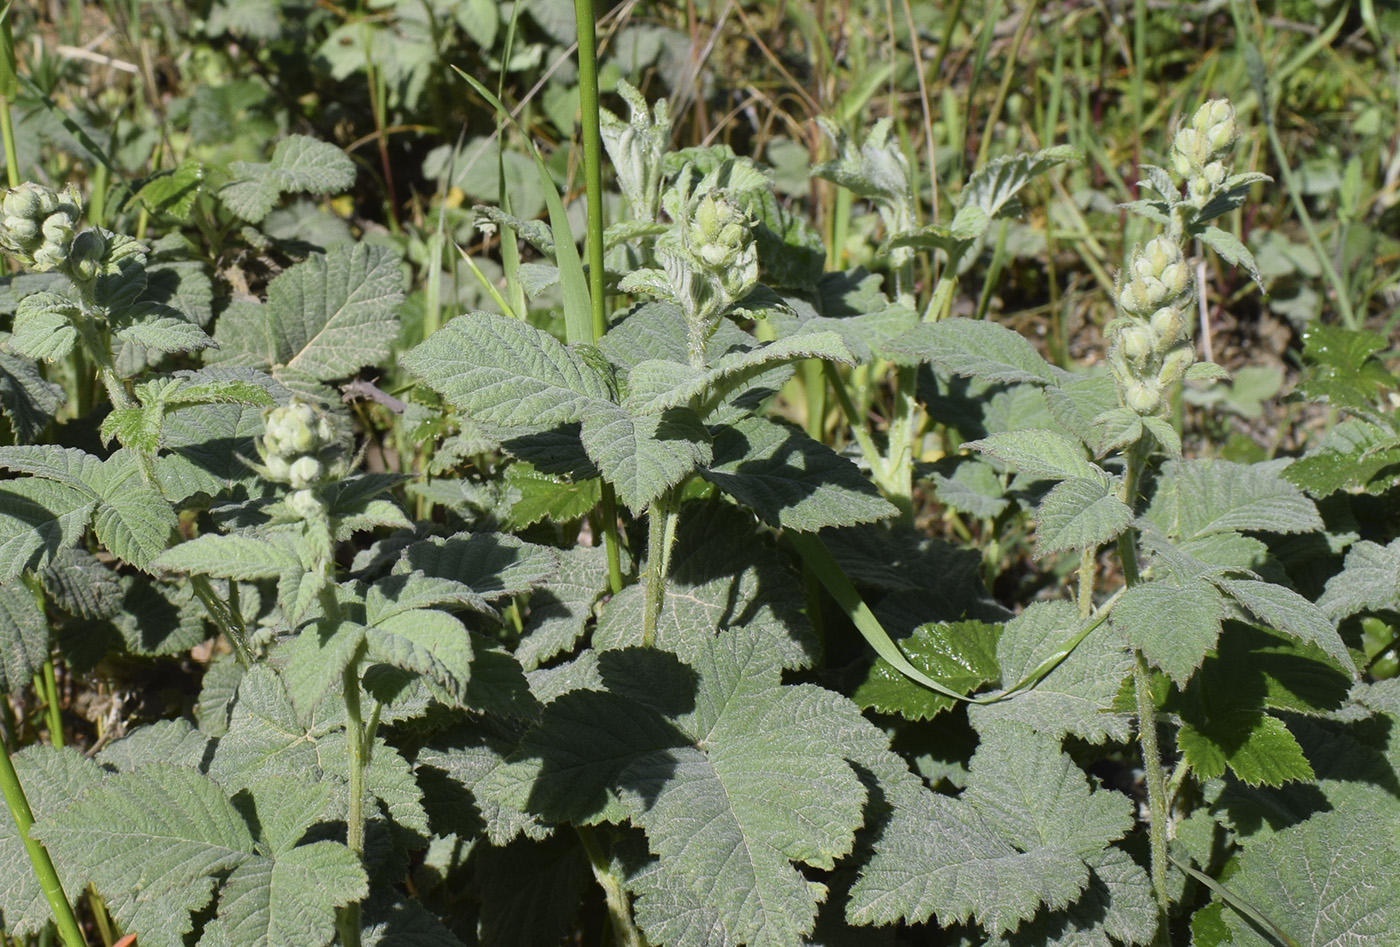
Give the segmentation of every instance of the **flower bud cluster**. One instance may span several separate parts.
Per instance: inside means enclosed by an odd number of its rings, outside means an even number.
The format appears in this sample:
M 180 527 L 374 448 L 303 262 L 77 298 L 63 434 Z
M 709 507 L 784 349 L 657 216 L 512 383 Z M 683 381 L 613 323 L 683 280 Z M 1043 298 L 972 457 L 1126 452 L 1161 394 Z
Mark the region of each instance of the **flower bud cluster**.
M 36 183 L 24 183 L 5 192 L 0 202 L 0 247 L 27 268 L 40 272 L 61 268 L 69 262 L 74 246 L 75 230 L 81 218 L 80 200 L 76 189 L 71 186 L 60 192 Z M 93 249 L 86 240 L 82 251 L 85 259 L 91 256 Z M 96 259 L 100 259 L 103 253 L 98 251 Z
M 1235 110 L 1227 99 L 1210 100 L 1198 108 L 1188 125 L 1179 129 L 1173 139 L 1171 159 L 1174 170 L 1186 180 L 1188 200 L 1202 207 L 1229 176 L 1228 158 L 1238 136 L 1238 128 Z
M 288 500 L 289 507 L 306 519 L 321 507 L 315 493 L 317 488 L 344 475 L 344 460 L 340 442 L 329 419 L 308 402 L 294 400 L 287 405 L 271 409 L 266 415 L 264 434 L 257 446 L 263 462 L 261 471 L 268 479 L 290 485 L 295 491 Z
M 1180 214 L 1201 211 L 1230 176 L 1229 153 L 1238 138 L 1237 115 L 1228 100 L 1210 100 L 1198 108 L 1190 122 L 1175 133 L 1171 148 L 1172 168 L 1186 180 L 1187 198 L 1172 207 L 1173 220 L 1167 231 L 1137 248 L 1118 280 L 1115 299 L 1121 316 L 1109 325 L 1109 361 L 1122 403 L 1143 416 L 1162 412 L 1166 396 L 1196 359 L 1191 333 L 1192 270 L 1180 247 L 1186 231 Z
M 687 220 L 681 222 L 681 244 L 691 264 L 706 276 L 723 302 L 733 302 L 747 294 L 758 281 L 757 245 L 753 235 L 753 221 L 744 209 L 719 192 L 710 192 L 694 204 Z

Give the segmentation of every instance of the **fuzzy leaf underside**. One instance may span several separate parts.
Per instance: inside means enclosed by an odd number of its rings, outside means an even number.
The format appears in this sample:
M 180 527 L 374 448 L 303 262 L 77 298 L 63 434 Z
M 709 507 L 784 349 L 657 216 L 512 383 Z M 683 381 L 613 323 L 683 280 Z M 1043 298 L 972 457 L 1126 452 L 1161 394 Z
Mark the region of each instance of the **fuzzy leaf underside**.
M 245 220 L 256 223 L 265 218 L 284 192 L 328 194 L 346 190 L 354 184 L 355 168 L 351 159 L 337 146 L 302 135 L 290 135 L 278 142 L 270 161 L 266 163 L 235 162 L 229 167 L 236 178 L 219 190 L 218 195 L 226 207 Z

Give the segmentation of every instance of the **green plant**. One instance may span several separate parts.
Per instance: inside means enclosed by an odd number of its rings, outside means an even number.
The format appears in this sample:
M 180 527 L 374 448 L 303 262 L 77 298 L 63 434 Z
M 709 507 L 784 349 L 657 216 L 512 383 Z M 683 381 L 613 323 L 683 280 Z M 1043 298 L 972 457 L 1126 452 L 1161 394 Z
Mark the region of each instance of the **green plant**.
M 1173 134 L 1163 169 L 1141 164 L 1124 268 L 1111 278 L 1103 193 L 1069 195 L 1045 212 L 1115 313 L 1079 366 L 1000 321 L 1002 289 L 1075 256 L 1025 246 L 1045 194 L 1081 183 L 1080 150 L 1113 169 L 1080 96 L 1070 125 L 1083 149 L 1055 146 L 1058 107 L 1012 93 L 1009 67 L 979 129 L 980 91 L 886 66 L 855 78 L 886 50 L 940 36 L 939 64 L 976 45 L 971 73 L 1036 52 L 1033 4 L 1003 53 L 990 19 L 968 32 L 962 6 L 850 14 L 850 48 L 821 51 L 818 95 L 844 91 L 813 176 L 838 188 L 816 202 L 728 144 L 673 145 L 708 121 L 709 89 L 678 110 L 616 77 L 619 61 L 660 63 L 669 7 L 578 74 L 588 237 L 581 253 L 570 220 L 568 149 L 536 150 L 539 116 L 508 119 L 509 82 L 593 24 L 587 4 L 442 2 L 373 7 L 214 4 L 202 30 L 239 36 L 263 83 L 204 92 L 201 123 L 243 101 L 264 139 L 165 143 L 127 195 L 120 159 L 89 179 L 108 201 L 96 212 L 77 189 L 18 183 L 0 197 L 0 245 L 21 272 L 5 283 L 0 502 L 0 684 L 11 767 L 0 776 L 16 825 L 0 820 L 0 932 L 42 942 L 54 917 L 67 946 L 134 932 L 144 947 L 363 944 L 939 945 L 1386 944 L 1397 925 L 1394 654 L 1399 645 L 1396 380 L 1381 336 L 1312 325 L 1289 421 L 1344 415 L 1303 451 L 1252 464 L 1217 459 L 1180 390 L 1226 374 L 1196 357 L 1197 308 L 1234 268 L 1264 280 L 1237 224 L 1265 176 L 1230 170 L 1250 121 L 1222 100 L 1206 101 Z M 347 197 L 363 171 L 339 147 L 304 134 L 264 140 L 287 119 L 372 124 L 385 197 L 411 115 L 458 115 L 436 63 L 459 32 L 500 80 L 470 87 L 495 110 L 501 145 L 441 146 L 425 203 Z M 1141 8 L 1133 33 L 1131 148 L 1150 156 L 1157 121 L 1197 93 L 1178 90 L 1152 108 L 1168 59 Z M 369 91 L 369 111 L 285 96 L 271 63 L 307 70 L 306 36 L 318 37 L 332 77 Z M 454 312 L 443 260 L 474 228 L 503 242 L 499 285 L 487 241 L 464 248 L 494 311 Z M 919 91 L 930 173 L 922 175 L 907 114 L 852 133 L 883 83 Z M 1105 54 L 1089 12 L 1074 11 L 1053 95 L 1078 96 L 1065 59 Z M 777 11 L 759 3 L 730 26 L 785 72 Z M 111 689 L 114 709 L 90 725 L 63 703 L 55 678 Z M 572 126 L 571 75 L 544 95 L 548 123 Z M 594 85 L 614 83 L 626 117 L 601 109 Z M 156 35 L 131 6 L 125 36 Z M 1001 131 L 1030 152 L 993 157 Z M 229 69 L 233 52 L 205 50 L 206 68 Z M 621 200 L 606 199 L 603 147 Z M 36 677 L 44 712 L 20 700 Z

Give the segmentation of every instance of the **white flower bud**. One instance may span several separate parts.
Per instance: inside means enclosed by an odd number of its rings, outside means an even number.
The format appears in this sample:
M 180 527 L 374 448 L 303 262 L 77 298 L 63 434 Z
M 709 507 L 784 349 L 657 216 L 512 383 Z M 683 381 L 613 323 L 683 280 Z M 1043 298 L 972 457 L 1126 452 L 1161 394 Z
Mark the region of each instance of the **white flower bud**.
M 278 453 L 269 453 L 264 462 L 265 475 L 270 480 L 277 482 L 288 482 L 290 475 L 290 463 L 285 457 Z
M 287 497 L 286 505 L 294 514 L 305 520 L 315 519 L 323 514 L 325 508 L 313 489 L 302 489 L 293 492 Z
M 1184 320 L 1177 308 L 1168 306 L 1160 308 L 1151 316 L 1150 323 L 1153 332 L 1157 339 L 1169 345 L 1175 342 L 1181 336 L 1184 326 Z
M 1191 343 L 1183 341 L 1172 347 L 1164 357 L 1162 366 L 1158 373 L 1157 379 L 1160 384 L 1164 386 L 1173 384 L 1181 379 L 1185 372 L 1195 360 L 1195 354 L 1194 347 Z
M 315 458 L 311 456 L 302 456 L 292 463 L 289 470 L 288 481 L 293 488 L 299 490 L 318 484 L 324 471 L 323 465 Z

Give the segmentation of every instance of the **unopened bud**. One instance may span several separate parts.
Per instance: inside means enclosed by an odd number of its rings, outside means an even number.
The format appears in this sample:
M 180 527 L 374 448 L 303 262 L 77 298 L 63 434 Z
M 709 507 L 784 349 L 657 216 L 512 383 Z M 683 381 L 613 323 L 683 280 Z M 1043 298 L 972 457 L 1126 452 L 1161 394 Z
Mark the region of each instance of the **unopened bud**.
M 293 488 L 299 490 L 319 484 L 324 471 L 323 465 L 315 458 L 310 456 L 302 456 L 290 465 L 288 476 L 288 481 Z
M 1119 338 L 1122 353 L 1134 366 L 1142 367 L 1151 353 L 1155 339 L 1151 329 L 1141 325 L 1135 325 L 1123 330 Z
M 1227 99 L 1217 99 L 1207 102 L 1198 108 L 1192 119 L 1192 127 L 1200 136 L 1212 153 L 1222 152 L 1233 146 L 1238 130 L 1235 110 Z
M 1169 350 L 1163 360 L 1162 366 L 1158 373 L 1157 380 L 1163 386 L 1174 384 L 1182 378 L 1185 372 L 1195 360 L 1195 354 L 1194 347 L 1191 343 L 1183 341 L 1178 343 Z
M 323 514 L 325 508 L 313 489 L 301 489 L 295 491 L 288 496 L 286 502 L 288 508 L 301 519 L 308 520 L 314 519 Z
M 1161 391 L 1158 382 L 1154 379 L 1136 381 L 1129 386 L 1125 396 L 1125 402 L 1127 406 L 1139 415 L 1148 415 L 1156 413 L 1161 405 Z
M 1184 327 L 1184 320 L 1177 308 L 1169 306 L 1158 309 L 1150 318 L 1150 324 L 1152 331 L 1157 339 L 1169 345 L 1175 342 L 1180 336 Z

